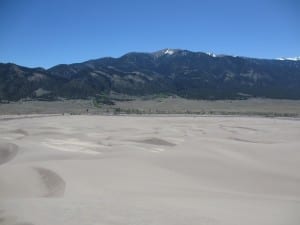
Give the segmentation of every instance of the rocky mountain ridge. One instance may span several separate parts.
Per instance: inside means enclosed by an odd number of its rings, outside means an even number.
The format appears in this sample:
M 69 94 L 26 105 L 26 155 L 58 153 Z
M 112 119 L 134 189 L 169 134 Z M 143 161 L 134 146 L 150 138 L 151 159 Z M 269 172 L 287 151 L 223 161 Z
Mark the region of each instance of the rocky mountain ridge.
M 163 94 L 177 95 L 185 98 L 202 99 L 237 99 L 251 97 L 282 98 L 291 99 L 300 99 L 300 61 L 292 60 L 283 60 L 261 59 L 223 55 L 216 55 L 212 53 L 195 52 L 177 49 L 165 49 L 152 53 L 142 53 L 134 52 L 126 54 L 119 58 L 107 57 L 69 65 L 63 64 L 55 66 L 49 69 L 37 68 L 28 68 L 10 63 L 4 64 L 0 62 L 0 100 L 18 100 L 24 98 L 41 98 L 51 100 L 59 97 L 68 98 L 85 98 L 92 97 L 98 94 L 111 92 L 138 96 L 142 95 Z

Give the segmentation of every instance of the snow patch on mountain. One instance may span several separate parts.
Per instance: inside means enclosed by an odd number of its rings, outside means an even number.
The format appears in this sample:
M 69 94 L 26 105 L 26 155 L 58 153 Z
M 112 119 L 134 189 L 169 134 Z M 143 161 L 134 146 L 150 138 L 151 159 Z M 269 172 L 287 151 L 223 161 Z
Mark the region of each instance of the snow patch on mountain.
M 285 60 L 296 61 L 300 61 L 300 56 L 296 57 L 285 57 L 277 58 L 277 60 Z
M 217 55 L 213 53 L 209 52 L 206 53 L 206 54 L 212 57 L 217 57 Z
M 165 54 L 171 55 L 175 53 L 175 50 L 170 49 L 166 49 L 164 53 Z
M 156 57 L 159 57 L 167 55 L 173 55 L 179 52 L 181 52 L 181 50 L 177 49 L 173 49 L 168 48 L 160 50 L 156 52 L 151 53 Z

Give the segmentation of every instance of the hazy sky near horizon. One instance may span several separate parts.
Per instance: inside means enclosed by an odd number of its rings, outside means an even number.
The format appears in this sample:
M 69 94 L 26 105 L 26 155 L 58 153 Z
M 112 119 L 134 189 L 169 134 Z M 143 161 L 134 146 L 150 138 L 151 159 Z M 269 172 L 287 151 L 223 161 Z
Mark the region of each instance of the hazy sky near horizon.
M 291 57 L 300 55 L 300 0 L 157 0 L 27 0 L 0 0 L 0 62 L 11 62 L 29 67 L 41 66 L 47 68 L 62 63 L 73 63 L 106 56 L 118 57 L 132 51 L 151 52 L 165 48 L 176 48 L 208 52 L 263 58 Z

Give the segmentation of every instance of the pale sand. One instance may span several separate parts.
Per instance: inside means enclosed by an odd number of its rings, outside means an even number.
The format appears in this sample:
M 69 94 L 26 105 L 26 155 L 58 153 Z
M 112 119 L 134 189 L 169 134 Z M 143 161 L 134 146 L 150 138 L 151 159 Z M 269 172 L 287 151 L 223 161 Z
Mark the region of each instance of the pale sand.
M 0 225 L 7 225 L 103 225 L 119 225 L 124 224 L 139 225 L 300 225 L 300 120 L 291 119 L 247 117 L 178 117 L 98 116 L 62 116 L 46 117 L 13 118 L 0 120 Z

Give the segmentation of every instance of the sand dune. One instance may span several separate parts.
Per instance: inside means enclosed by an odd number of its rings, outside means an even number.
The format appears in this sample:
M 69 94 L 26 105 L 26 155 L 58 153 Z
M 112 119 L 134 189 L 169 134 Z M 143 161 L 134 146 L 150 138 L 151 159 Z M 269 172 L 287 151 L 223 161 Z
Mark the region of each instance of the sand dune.
M 19 166 L 15 165 L 12 169 L 10 166 L 3 168 L 0 172 L 0 178 L 1 182 L 0 191 L 0 197 L 5 199 L 10 198 L 20 198 L 43 197 L 63 197 L 65 188 L 65 183 L 63 179 L 57 174 L 51 170 L 39 167 L 32 168 L 23 165 Z
M 300 120 L 275 118 L 241 117 L 200 117 L 160 116 L 150 117 L 128 116 L 57 116 L 53 117 L 28 117 L 20 119 L 0 120 L 0 225 L 51 225 L 55 224 L 74 225 L 88 225 L 92 224 L 115 225 L 121 224 L 174 225 L 190 224 L 201 225 L 300 225 L 300 139 Z
M 42 180 L 42 181 L 46 187 L 46 193 L 42 196 L 47 197 L 61 197 L 64 195 L 65 187 L 65 181 L 56 173 L 50 170 L 43 168 L 42 168 L 38 167 L 40 168 L 35 168 L 35 169 L 39 174 Z
M 0 165 L 6 163 L 11 160 L 17 155 L 18 151 L 18 146 L 14 144 L 8 143 L 5 144 L 1 143 L 0 144 Z

